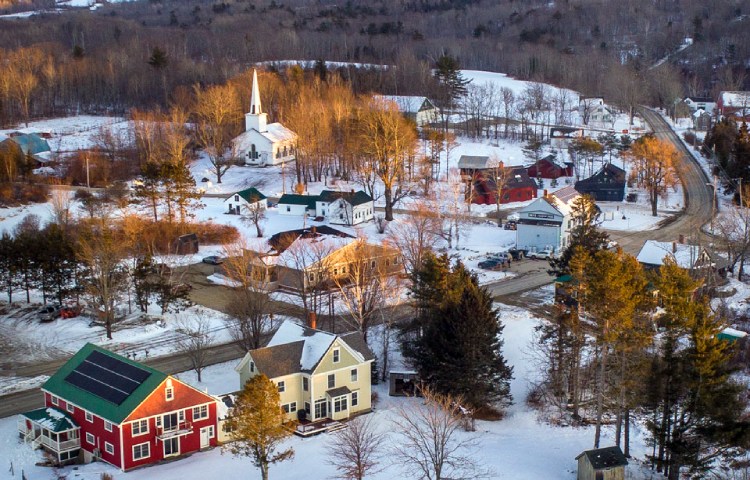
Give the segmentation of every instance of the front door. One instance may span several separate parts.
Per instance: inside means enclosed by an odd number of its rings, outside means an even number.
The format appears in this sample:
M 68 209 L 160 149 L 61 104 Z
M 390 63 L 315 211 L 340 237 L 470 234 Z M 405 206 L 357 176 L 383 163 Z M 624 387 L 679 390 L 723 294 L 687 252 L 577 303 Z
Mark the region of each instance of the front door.
M 209 429 L 212 427 L 204 427 L 200 429 L 200 447 L 201 449 L 206 448 L 210 446 L 210 442 Z
M 319 419 L 324 418 L 328 416 L 327 405 L 327 400 L 318 400 L 315 404 L 315 420 Z

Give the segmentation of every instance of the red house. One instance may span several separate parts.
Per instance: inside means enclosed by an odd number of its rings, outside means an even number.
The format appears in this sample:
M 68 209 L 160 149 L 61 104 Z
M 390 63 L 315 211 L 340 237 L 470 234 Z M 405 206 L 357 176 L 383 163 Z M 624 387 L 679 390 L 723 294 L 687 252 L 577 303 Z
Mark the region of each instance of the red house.
M 553 155 L 548 155 L 527 168 L 528 177 L 534 178 L 555 179 L 562 177 L 570 177 L 574 175 L 573 170 L 573 165 L 567 162 L 565 166 L 562 166 L 556 163 Z
M 466 183 L 466 198 L 475 204 L 495 204 L 498 191 L 497 184 L 497 179 L 501 177 L 506 178 L 501 192 L 500 204 L 530 200 L 537 197 L 538 184 L 529 176 L 524 166 L 505 166 L 500 162 L 488 156 L 476 156 L 462 155 L 459 159 L 458 166 L 462 178 Z
M 733 118 L 737 121 L 746 121 L 750 120 L 750 91 L 721 91 L 717 103 L 717 109 L 721 117 L 729 117 Z
M 42 387 L 45 398 L 45 407 L 25 413 L 20 417 L 18 426 L 21 437 L 36 448 L 41 447 L 51 453 L 62 464 L 81 460 L 89 462 L 95 459 L 109 463 L 125 471 L 217 445 L 217 402 L 213 397 L 190 386 L 175 378 L 91 344 L 87 344 L 57 371 Z

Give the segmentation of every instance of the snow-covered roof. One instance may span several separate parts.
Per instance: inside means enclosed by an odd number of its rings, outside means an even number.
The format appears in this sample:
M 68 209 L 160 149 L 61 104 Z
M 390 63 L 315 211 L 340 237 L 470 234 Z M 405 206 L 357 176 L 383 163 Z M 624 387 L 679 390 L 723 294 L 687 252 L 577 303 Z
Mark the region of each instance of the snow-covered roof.
M 677 242 L 663 242 L 652 240 L 647 240 L 638 254 L 637 259 L 640 263 L 659 266 L 663 265 L 664 261 L 667 257 L 671 257 L 679 267 L 690 269 L 694 267 L 695 263 L 699 258 L 702 250 L 700 246 L 685 244 Z
M 570 215 L 573 201 L 581 195 L 577 192 L 573 186 L 569 185 L 554 192 L 546 197 L 545 200 L 549 203 L 564 216 Z
M 722 91 L 720 94 L 720 98 L 724 107 L 750 107 L 750 91 Z
M 297 137 L 296 133 L 285 127 L 280 123 L 272 123 L 267 125 L 267 130 L 264 132 L 260 132 L 262 135 L 274 143 L 292 140 L 296 139 Z
M 304 342 L 300 359 L 300 369 L 309 371 L 313 369 L 330 347 L 336 338 L 336 335 L 330 333 L 303 327 L 288 320 L 283 322 L 266 347 L 270 347 L 302 341 Z
M 336 251 L 356 241 L 356 238 L 348 237 L 342 237 L 331 235 L 321 235 L 311 238 L 299 237 L 287 248 L 280 254 L 276 264 L 295 269 L 300 269 L 312 266 L 330 255 Z
M 746 332 L 742 331 L 729 327 L 727 327 L 722 330 L 723 334 L 737 338 L 744 338 L 749 334 Z
M 425 102 L 429 102 L 428 97 L 420 96 L 387 95 L 381 95 L 374 98 L 394 102 L 398 107 L 400 112 L 405 113 L 416 113 L 420 111 Z

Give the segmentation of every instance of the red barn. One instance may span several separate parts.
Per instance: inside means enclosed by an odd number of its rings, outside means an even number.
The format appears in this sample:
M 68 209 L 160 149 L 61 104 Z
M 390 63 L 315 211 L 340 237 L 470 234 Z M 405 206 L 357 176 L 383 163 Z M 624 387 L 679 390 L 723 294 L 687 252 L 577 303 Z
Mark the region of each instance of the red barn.
M 573 164 L 568 163 L 564 166 L 557 164 L 553 155 L 548 155 L 527 168 L 528 177 L 534 178 L 555 179 L 562 177 L 570 177 L 574 175 L 573 170 Z
M 537 197 L 538 184 L 529 176 L 524 166 L 507 166 L 487 156 L 472 156 L 462 155 L 459 160 L 458 165 L 462 177 L 466 183 L 466 198 L 475 204 L 495 204 L 498 191 L 497 184 L 497 178 L 504 177 L 505 181 L 501 190 L 502 196 L 500 204 L 530 200 Z
M 217 445 L 217 402 L 213 397 L 161 372 L 88 343 L 57 371 L 42 387 L 46 407 L 23 414 L 19 420 L 19 432 L 24 439 L 35 447 L 42 447 L 56 457 L 60 464 L 76 461 L 80 458 L 86 462 L 96 459 L 109 463 L 125 471 Z

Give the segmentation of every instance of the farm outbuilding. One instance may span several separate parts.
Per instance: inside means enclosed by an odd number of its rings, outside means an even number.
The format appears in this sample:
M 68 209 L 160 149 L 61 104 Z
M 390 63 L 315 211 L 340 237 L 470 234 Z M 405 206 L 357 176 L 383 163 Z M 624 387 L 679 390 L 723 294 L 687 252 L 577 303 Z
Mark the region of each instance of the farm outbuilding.
M 578 462 L 578 469 L 577 480 L 624 480 L 625 476 L 625 468 L 629 463 L 618 445 L 604 448 L 595 449 L 582 452 L 576 459 Z

